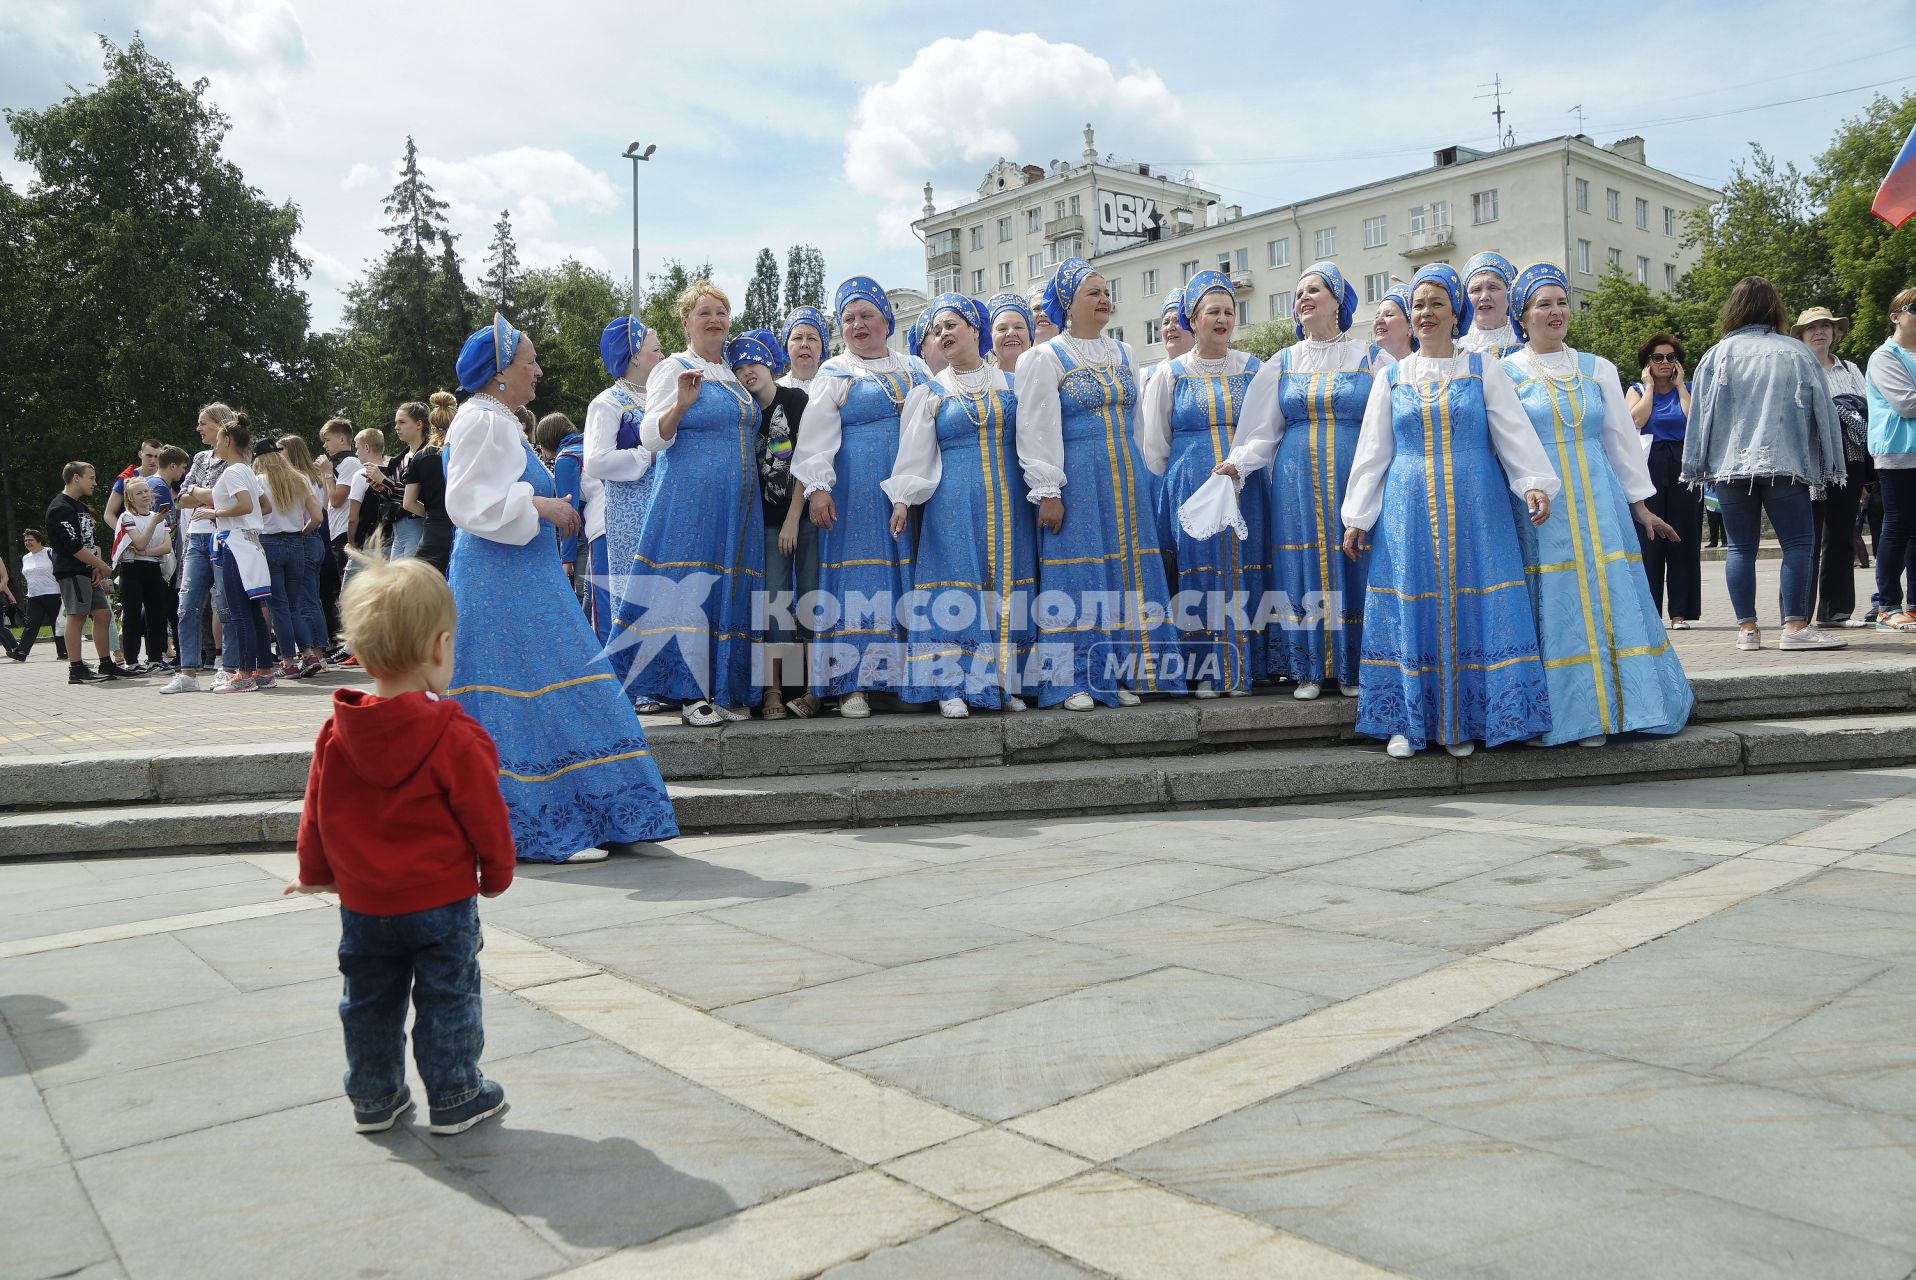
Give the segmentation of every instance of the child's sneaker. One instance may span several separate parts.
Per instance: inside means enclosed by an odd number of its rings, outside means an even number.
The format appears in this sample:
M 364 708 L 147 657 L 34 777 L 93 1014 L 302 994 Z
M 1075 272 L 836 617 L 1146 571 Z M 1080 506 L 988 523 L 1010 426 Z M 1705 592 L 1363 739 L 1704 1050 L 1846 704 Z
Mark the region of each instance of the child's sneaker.
M 211 691 L 217 694 L 226 694 L 247 692 L 256 690 L 259 686 L 252 677 L 236 676 L 223 683 L 216 683 Z
M 273 687 L 276 682 L 272 669 L 266 669 L 259 672 L 252 679 L 255 688 L 262 689 Z
M 396 1101 L 388 1107 L 375 1110 L 366 1110 L 354 1106 L 355 1133 L 370 1133 L 390 1130 L 401 1117 L 413 1108 L 414 1104 L 409 1087 L 403 1085 Z
M 430 1109 L 429 1132 L 440 1135 L 462 1133 L 507 1108 L 503 1087 L 489 1079 L 482 1082 L 478 1093 L 465 1102 L 454 1107 Z

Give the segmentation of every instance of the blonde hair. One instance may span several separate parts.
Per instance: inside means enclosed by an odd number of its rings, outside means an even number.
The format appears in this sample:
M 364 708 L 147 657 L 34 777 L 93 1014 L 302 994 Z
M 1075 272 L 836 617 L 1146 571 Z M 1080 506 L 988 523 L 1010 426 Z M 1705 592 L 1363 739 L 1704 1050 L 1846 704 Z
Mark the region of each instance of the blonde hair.
M 343 417 L 334 417 L 327 420 L 320 429 L 320 436 L 323 441 L 328 435 L 337 435 L 345 437 L 350 440 L 353 434 L 353 428 L 350 420 Z
M 311 497 L 310 487 L 299 469 L 280 451 L 269 451 L 255 456 L 252 465 L 257 474 L 265 481 L 274 507 L 277 512 L 303 511 L 306 503 Z
M 726 294 L 706 278 L 701 277 L 692 281 L 681 293 L 677 301 L 677 313 L 682 327 L 688 323 L 693 310 L 701 298 L 709 296 L 717 300 L 726 307 L 728 314 L 731 310 L 731 304 Z
M 443 389 L 430 394 L 428 419 L 431 430 L 431 444 L 442 445 L 447 431 L 456 415 L 458 404 L 455 396 Z
M 383 456 L 385 449 L 385 438 L 383 432 L 379 429 L 370 427 L 360 430 L 353 438 L 356 449 L 370 444 L 378 449 Z
M 399 677 L 423 667 L 430 658 L 432 645 L 439 634 L 455 630 L 457 608 L 446 580 L 430 562 L 412 557 L 391 561 L 354 551 L 348 553 L 358 567 L 341 593 L 338 604 L 346 644 L 363 668 L 376 677 Z
M 198 415 L 212 417 L 221 428 L 229 427 L 239 423 L 247 423 L 245 415 L 237 412 L 223 402 L 212 402 L 201 407 Z
M 318 479 L 318 471 L 312 455 L 304 439 L 296 434 L 288 434 L 278 438 L 278 442 L 288 461 L 294 470 L 313 479 Z

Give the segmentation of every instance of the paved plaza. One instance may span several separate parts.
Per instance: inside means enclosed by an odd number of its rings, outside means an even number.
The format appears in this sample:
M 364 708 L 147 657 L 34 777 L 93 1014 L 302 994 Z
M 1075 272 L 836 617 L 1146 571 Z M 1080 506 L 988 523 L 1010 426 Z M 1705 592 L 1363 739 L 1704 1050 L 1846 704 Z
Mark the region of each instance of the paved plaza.
M 661 857 L 527 871 L 486 915 L 487 1070 L 510 1094 L 505 1117 L 458 1137 L 430 1137 L 416 1117 L 388 1135 L 354 1136 L 341 1090 L 335 913 L 325 901 L 281 898 L 291 854 L 27 862 L 0 867 L 0 1277 L 282 1277 L 1026 1277 L 1909 1277 L 1916 1257 L 1916 768 L 1155 815 L 687 838 Z

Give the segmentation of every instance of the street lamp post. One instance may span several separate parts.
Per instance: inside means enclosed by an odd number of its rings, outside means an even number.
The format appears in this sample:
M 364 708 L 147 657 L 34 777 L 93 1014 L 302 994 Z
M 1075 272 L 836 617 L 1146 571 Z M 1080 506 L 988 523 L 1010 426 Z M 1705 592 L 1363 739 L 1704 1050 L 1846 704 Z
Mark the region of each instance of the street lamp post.
M 632 161 L 633 174 L 632 213 L 633 222 L 632 245 L 631 314 L 636 317 L 639 313 L 641 305 L 642 280 L 640 262 L 639 181 L 639 163 L 650 159 L 656 150 L 656 146 L 651 144 L 642 145 L 637 141 L 631 141 L 622 155 Z

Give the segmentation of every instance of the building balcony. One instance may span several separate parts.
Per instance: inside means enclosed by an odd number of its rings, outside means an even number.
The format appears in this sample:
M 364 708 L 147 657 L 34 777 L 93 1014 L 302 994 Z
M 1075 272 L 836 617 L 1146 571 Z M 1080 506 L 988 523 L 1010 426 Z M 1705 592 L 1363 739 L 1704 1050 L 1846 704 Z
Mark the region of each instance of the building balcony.
M 928 275 L 946 269 L 955 269 L 961 267 L 963 258 L 962 251 L 953 251 L 928 256 L 927 263 Z
M 1456 236 L 1453 226 L 1443 225 L 1426 230 L 1409 232 L 1402 236 L 1401 256 L 1412 259 L 1435 258 L 1456 248 Z
M 1230 279 L 1235 292 L 1243 293 L 1252 290 L 1253 279 L 1251 271 L 1247 270 L 1231 270 L 1226 273 Z
M 1070 235 L 1081 234 L 1085 231 L 1085 220 L 1083 214 L 1069 214 L 1063 217 L 1050 220 L 1044 224 L 1043 234 L 1045 241 L 1053 241 Z

